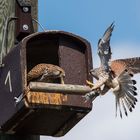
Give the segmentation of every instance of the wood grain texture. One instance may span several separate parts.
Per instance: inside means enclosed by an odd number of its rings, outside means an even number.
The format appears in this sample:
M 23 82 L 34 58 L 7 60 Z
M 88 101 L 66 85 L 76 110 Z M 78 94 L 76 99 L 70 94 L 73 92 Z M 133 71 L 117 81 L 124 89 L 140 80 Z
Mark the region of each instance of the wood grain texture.
M 32 8 L 32 17 L 37 20 L 38 20 L 38 0 L 30 0 Z M 34 24 L 35 33 L 37 31 L 38 29 L 38 28 L 37 24 Z
M 9 0 L 11 1 L 7 0 L 0 0 L 0 52 L 2 48 L 2 43 L 4 32 L 5 24 L 8 17 L 12 17 L 15 16 L 15 0 Z M 14 24 L 12 21 L 9 25 L 8 32 L 8 50 L 14 46 Z
M 2 48 L 2 43 L 4 35 L 4 30 L 6 21 L 8 17 L 14 17 L 15 15 L 15 4 L 16 0 L 0 0 L 0 53 Z M 8 53 L 9 51 L 13 46 L 14 48 L 14 44 L 15 38 L 14 39 L 15 32 L 15 25 L 13 20 L 12 22 L 10 22 L 8 29 L 8 39 L 7 43 Z M 29 4 L 30 3 L 32 7 L 32 16 L 34 19 L 38 19 L 38 0 L 27 0 Z M 35 32 L 36 32 L 38 28 L 37 24 L 34 24 Z M 26 0 L 22 0 L 20 1 L 24 1 Z

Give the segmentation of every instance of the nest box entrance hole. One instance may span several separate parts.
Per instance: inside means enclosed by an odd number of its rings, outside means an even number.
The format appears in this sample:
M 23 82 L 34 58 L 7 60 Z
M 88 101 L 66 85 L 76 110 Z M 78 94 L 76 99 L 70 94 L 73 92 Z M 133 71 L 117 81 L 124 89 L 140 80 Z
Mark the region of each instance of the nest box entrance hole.
M 40 36 L 36 36 L 32 38 L 27 42 L 26 51 L 26 56 L 27 72 L 28 72 L 35 66 L 38 64 L 43 63 L 58 65 L 59 65 L 58 51 L 58 47 L 59 43 L 57 37 L 53 37 L 52 39 L 52 37 L 48 35 L 47 37 L 44 35 L 38 35 Z
M 26 59 L 27 69 L 27 73 L 35 66 L 38 64 L 44 63 L 47 64 L 51 64 L 59 66 L 59 58 L 58 54 L 59 48 L 59 40 L 57 36 L 47 35 L 37 35 L 39 36 L 35 36 L 32 38 L 27 42 L 26 51 Z M 55 83 L 60 83 L 60 78 L 59 78 L 55 80 Z

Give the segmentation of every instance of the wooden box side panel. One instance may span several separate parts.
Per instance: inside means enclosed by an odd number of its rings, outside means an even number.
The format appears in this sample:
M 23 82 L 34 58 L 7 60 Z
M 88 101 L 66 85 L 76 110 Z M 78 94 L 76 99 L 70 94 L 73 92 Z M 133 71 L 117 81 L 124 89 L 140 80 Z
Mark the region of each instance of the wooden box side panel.
M 16 104 L 15 100 L 16 96 L 18 98 L 19 95 L 23 93 L 22 77 L 21 66 L 20 53 L 20 49 L 19 47 L 15 47 L 4 59 L 3 61 L 4 65 L 4 67 L 0 69 L 0 90 L 1 88 L 0 95 L 0 125 L 1 125 L 11 118 L 17 110 L 16 108 Z

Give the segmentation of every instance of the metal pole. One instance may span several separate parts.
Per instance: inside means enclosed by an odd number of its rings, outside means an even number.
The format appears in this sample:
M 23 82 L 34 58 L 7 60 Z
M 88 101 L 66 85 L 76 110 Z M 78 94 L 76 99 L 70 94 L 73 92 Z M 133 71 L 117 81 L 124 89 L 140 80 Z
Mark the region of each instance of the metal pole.
M 59 93 L 71 94 L 78 95 L 85 95 L 85 94 L 90 92 L 92 91 L 90 87 L 86 86 L 78 85 L 62 84 L 47 83 L 39 82 L 30 82 L 29 84 L 29 88 L 31 91 L 44 92 Z

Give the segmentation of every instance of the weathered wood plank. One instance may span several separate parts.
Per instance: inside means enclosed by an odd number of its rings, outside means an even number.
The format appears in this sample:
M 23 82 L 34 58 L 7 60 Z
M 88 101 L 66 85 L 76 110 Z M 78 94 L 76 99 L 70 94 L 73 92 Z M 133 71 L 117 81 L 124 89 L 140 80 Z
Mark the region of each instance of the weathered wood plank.
M 37 20 L 38 20 L 38 0 L 30 0 L 32 8 L 32 17 Z M 34 24 L 34 27 L 35 33 L 38 29 L 38 25 L 36 24 Z
M 11 1 L 7 0 L 0 0 L 0 53 L 2 48 L 2 43 L 4 35 L 4 30 L 6 21 L 8 17 L 11 17 L 15 16 L 15 0 L 9 0 Z M 8 35 L 8 50 L 14 46 L 14 24 L 12 23 L 10 23 L 8 30 L 9 30 Z
M 0 53 L 2 49 L 2 43 L 4 35 L 4 30 L 6 21 L 8 17 L 14 17 L 15 15 L 15 4 L 16 0 L 0 0 Z M 14 22 L 12 22 L 9 24 L 8 33 L 8 38 L 7 43 L 8 53 L 10 49 L 10 48 L 14 47 L 14 40 L 15 40 L 14 36 L 15 32 L 13 31 L 15 31 L 15 27 L 13 26 L 15 26 Z M 26 0 L 31 4 L 32 8 L 32 16 L 34 19 L 38 19 L 38 0 Z M 37 26 L 38 28 L 37 24 L 34 24 L 35 31 L 37 31 Z M 27 1 L 25 0 L 19 0 L 22 1 Z

